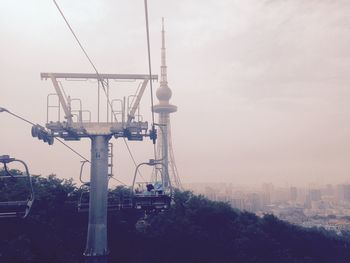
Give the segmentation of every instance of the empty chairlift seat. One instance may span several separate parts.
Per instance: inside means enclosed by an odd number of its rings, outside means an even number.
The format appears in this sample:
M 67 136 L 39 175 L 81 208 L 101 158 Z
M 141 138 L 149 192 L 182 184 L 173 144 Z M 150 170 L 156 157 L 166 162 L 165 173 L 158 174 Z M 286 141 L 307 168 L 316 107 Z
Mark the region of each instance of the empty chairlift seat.
M 27 199 L 27 201 L 14 201 L 0 202 L 0 218 L 13 217 L 23 217 L 23 218 L 27 216 L 29 212 L 29 210 L 32 204 L 32 201 L 29 201 L 29 203 Z
M 127 209 L 132 208 L 130 198 L 120 198 L 109 193 L 108 195 L 108 199 L 107 208 L 109 212 L 122 210 L 123 209 Z M 80 188 L 80 196 L 78 201 L 77 208 L 78 212 L 89 212 L 90 187 L 90 183 L 84 183 Z
M 27 166 L 25 162 L 12 158 L 8 155 L 2 155 L 0 158 L 0 163 L 3 167 L 0 171 L 0 218 L 18 217 L 23 218 L 27 217 L 30 211 L 34 201 L 34 194 L 31 177 Z M 8 164 L 16 162 L 21 163 L 24 167 L 24 172 L 9 169 Z M 19 196 L 16 196 L 18 192 Z

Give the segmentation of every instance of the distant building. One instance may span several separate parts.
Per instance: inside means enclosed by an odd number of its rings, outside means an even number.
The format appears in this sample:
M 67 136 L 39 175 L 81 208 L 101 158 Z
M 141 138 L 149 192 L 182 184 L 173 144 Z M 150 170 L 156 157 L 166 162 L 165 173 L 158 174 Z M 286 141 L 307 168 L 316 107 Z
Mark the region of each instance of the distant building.
M 343 201 L 344 199 L 344 185 L 337 185 L 335 191 L 335 195 L 337 200 L 339 201 Z
M 327 184 L 325 190 L 325 195 L 329 196 L 333 196 L 335 191 L 334 190 L 333 186 L 331 184 Z
M 345 201 L 350 202 L 350 184 L 341 184 L 336 186 L 335 195 L 339 202 L 340 201 Z
M 211 200 L 216 201 L 217 201 L 217 192 L 214 188 L 210 187 L 206 186 L 208 187 L 205 187 L 205 191 L 204 195 Z
M 251 193 L 253 194 L 248 194 L 246 200 L 245 199 L 244 209 L 251 212 L 256 212 L 260 210 L 262 210 L 262 202 L 260 196 L 256 193 Z
M 311 209 L 311 200 L 310 195 L 307 195 L 305 200 L 304 207 L 306 209 Z
M 232 198 L 231 202 L 231 206 L 238 209 L 243 210 L 244 210 L 244 200 L 241 198 Z
M 350 184 L 345 184 L 347 185 L 343 185 L 344 199 L 346 201 L 350 202 Z
M 310 197 L 310 200 L 313 201 L 320 201 L 321 199 L 321 190 L 319 189 L 310 189 L 309 193 Z
M 231 197 L 233 194 L 232 184 L 229 184 L 225 186 L 225 195 Z
M 291 187 L 290 190 L 290 201 L 295 202 L 296 202 L 298 196 L 298 192 L 296 187 Z
M 267 193 L 262 193 L 261 196 L 262 205 L 265 206 L 270 205 L 271 203 L 271 199 L 269 194 Z
M 264 201 L 266 204 L 270 204 L 272 202 L 272 198 L 274 191 L 274 185 L 271 183 L 265 183 L 262 185 L 262 189 L 264 196 L 265 201 L 264 199 Z

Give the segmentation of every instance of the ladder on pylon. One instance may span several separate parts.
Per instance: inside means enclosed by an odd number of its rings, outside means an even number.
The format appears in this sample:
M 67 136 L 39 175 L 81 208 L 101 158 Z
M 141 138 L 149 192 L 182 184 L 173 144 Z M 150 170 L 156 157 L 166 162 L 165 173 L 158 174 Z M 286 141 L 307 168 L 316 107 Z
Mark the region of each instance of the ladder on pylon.
M 108 175 L 109 177 L 113 177 L 114 176 L 113 171 L 113 143 L 109 143 L 108 146 Z

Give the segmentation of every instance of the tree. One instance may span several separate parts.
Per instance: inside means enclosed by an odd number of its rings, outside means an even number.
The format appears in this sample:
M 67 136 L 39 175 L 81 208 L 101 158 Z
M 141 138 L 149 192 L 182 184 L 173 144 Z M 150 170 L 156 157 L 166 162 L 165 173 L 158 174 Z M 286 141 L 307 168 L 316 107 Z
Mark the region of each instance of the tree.
M 252 262 L 287 263 L 308 262 L 313 263 L 334 262 L 341 263 L 350 261 L 350 243 L 347 232 L 342 237 L 323 229 L 307 229 L 284 222 L 272 215 L 266 215 L 261 218 L 254 214 L 234 209 L 227 203 L 211 201 L 202 196 L 195 195 L 189 191 L 181 192 L 176 190 L 171 208 L 160 213 L 145 215 L 139 211 L 132 210 L 108 212 L 108 234 L 110 251 L 109 262 L 133 262 L 156 263 L 160 262 L 177 263 L 241 262 L 248 263 Z M 46 177 L 34 176 L 33 181 L 36 197 L 32 212 L 26 220 L 0 220 L 0 262 L 19 263 L 48 262 L 52 263 L 75 262 L 85 262 L 82 254 L 85 246 L 88 215 L 76 213 L 76 206 L 80 193 L 72 180 L 62 180 L 53 175 Z M 110 198 L 122 198 L 129 195 L 130 189 L 123 187 L 118 187 L 110 191 Z M 22 185 L 14 184 L 12 190 L 4 191 L 0 188 L 2 198 L 22 191 Z

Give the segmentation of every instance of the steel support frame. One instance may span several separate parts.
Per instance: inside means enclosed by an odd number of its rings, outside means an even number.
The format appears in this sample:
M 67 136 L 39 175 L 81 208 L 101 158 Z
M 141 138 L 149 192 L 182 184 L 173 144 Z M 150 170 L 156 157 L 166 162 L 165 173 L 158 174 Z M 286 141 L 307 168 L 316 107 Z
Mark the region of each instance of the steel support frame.
M 55 89 L 56 93 L 58 96 L 60 104 L 61 104 L 65 114 L 65 118 L 66 118 L 69 125 L 73 122 L 72 117 L 71 110 L 65 99 L 63 92 L 62 92 L 57 80 L 52 74 L 50 74 L 47 76 L 51 79 Z
M 133 104 L 128 115 L 127 125 L 129 125 L 132 120 L 133 119 L 135 118 L 135 114 L 137 109 L 138 109 L 139 105 L 140 102 L 144 92 L 147 85 L 148 81 L 149 80 L 145 79 L 142 84 L 138 94 L 137 93 L 136 99 Z
M 103 80 L 107 79 L 124 80 L 149 80 L 150 76 L 147 74 L 97 74 L 99 75 L 92 73 L 40 73 L 41 79 L 55 78 L 56 79 L 92 79 Z M 151 78 L 153 80 L 158 80 L 158 75 L 152 75 Z

